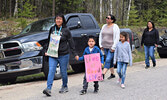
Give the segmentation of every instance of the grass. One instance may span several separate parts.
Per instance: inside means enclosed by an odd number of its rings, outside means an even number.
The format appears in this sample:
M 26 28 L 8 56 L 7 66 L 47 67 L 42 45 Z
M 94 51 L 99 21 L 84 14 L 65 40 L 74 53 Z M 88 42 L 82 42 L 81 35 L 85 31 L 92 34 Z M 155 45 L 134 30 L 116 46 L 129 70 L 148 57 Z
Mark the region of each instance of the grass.
M 133 63 L 143 61 L 145 60 L 145 55 L 143 50 L 141 51 L 135 50 L 135 52 L 134 50 L 132 54 L 133 58 Z M 155 51 L 155 57 L 156 59 L 160 58 L 157 51 Z

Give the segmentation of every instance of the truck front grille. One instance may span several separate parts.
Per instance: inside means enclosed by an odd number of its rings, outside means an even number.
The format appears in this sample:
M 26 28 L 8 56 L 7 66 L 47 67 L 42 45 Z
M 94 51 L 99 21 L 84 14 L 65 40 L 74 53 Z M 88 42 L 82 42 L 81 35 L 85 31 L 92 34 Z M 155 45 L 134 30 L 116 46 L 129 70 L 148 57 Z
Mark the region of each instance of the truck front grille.
M 4 43 L 3 45 L 3 49 L 11 48 L 14 47 L 18 47 L 19 45 L 19 44 L 15 42 L 16 43 Z
M 163 41 L 164 46 L 167 46 L 167 40 L 163 40 L 162 43 Z
M 22 54 L 22 51 L 18 41 L 9 41 L 11 42 L 0 43 L 0 48 L 1 46 L 0 51 L 0 59 L 14 56 L 18 56 Z

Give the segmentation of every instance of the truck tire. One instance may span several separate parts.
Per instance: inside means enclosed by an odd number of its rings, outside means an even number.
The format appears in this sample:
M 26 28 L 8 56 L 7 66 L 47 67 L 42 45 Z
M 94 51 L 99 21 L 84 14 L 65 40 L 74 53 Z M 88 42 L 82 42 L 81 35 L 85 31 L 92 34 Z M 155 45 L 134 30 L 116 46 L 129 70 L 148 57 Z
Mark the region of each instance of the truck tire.
M 159 54 L 160 58 L 167 58 L 167 55 L 163 54 Z
M 49 67 L 48 61 L 48 57 L 44 57 L 43 64 L 43 71 L 45 75 L 45 79 L 47 79 L 48 75 Z M 55 80 L 60 79 L 61 79 L 61 77 L 60 66 L 58 65 L 56 69 L 56 72 L 54 78 Z
M 79 63 L 81 64 L 75 64 L 71 65 L 74 72 L 79 73 L 80 72 L 84 72 L 85 70 L 85 64 L 83 63 Z
M 17 78 L 18 77 L 10 77 L 12 78 L 8 78 L 2 79 L 1 78 L 0 83 L 8 83 L 9 82 L 11 84 L 15 83 Z

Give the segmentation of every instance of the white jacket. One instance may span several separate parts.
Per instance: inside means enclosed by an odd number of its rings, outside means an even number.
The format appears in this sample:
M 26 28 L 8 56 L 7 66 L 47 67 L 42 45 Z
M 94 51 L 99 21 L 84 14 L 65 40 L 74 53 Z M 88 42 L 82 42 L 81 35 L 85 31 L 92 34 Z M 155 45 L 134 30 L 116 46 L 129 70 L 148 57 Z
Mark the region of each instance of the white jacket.
M 120 30 L 117 24 L 114 24 L 113 29 L 113 39 L 114 43 L 112 47 L 110 48 L 113 50 L 115 50 L 116 46 L 119 41 L 120 37 Z M 102 41 L 102 32 L 105 26 L 107 26 L 107 24 L 104 24 L 102 27 L 102 28 L 99 35 L 99 45 L 101 49 L 102 45 L 102 43 L 101 45 Z

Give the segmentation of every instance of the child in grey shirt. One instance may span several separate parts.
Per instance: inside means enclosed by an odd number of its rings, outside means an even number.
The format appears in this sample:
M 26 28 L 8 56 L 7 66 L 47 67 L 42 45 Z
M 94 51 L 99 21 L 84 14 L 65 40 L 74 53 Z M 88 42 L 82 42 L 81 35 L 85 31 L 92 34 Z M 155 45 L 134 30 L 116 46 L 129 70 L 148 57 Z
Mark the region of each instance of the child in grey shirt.
M 121 83 L 121 88 L 123 88 L 124 90 L 125 86 L 124 83 L 126 74 L 127 64 L 129 63 L 131 67 L 132 65 L 132 57 L 130 45 L 128 41 L 128 34 L 125 32 L 121 32 L 120 35 L 120 42 L 117 44 L 116 49 L 114 55 L 114 63 L 115 65 L 117 61 L 117 72 L 119 76 L 118 83 Z

